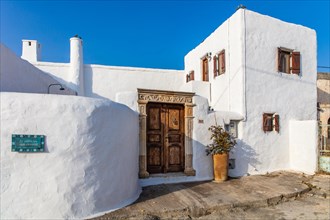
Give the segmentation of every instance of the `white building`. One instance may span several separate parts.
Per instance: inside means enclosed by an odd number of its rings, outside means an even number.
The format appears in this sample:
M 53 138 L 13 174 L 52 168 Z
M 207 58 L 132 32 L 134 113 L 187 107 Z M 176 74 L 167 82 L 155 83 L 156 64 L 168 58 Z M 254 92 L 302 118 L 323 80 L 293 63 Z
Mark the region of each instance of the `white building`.
M 244 9 L 239 9 L 199 45 L 185 56 L 185 70 L 169 70 L 123 67 L 83 64 L 83 41 L 78 37 L 71 38 L 70 63 L 52 63 L 40 61 L 40 46 L 37 41 L 23 40 L 22 60 L 1 44 L 1 196 L 1 216 L 8 218 L 80 218 L 116 209 L 131 203 L 138 197 L 142 186 L 173 182 L 211 180 L 213 176 L 211 157 L 205 155 L 205 147 L 209 142 L 208 127 L 216 123 L 223 125 L 237 136 L 238 144 L 230 155 L 230 176 L 261 174 L 278 170 L 293 170 L 314 174 L 317 168 L 317 145 L 316 32 L 306 27 L 285 22 Z M 40 134 L 46 136 L 46 153 L 21 153 L 11 152 L 12 134 Z M 48 94 L 48 92 L 64 94 L 68 96 Z M 66 90 L 57 91 L 62 85 Z M 39 205 L 31 207 L 31 203 Z

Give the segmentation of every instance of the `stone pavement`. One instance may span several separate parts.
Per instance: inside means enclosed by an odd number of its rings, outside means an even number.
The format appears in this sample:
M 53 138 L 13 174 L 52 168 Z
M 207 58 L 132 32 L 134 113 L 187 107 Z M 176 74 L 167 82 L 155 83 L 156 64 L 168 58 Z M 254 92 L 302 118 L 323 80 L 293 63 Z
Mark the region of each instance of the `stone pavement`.
M 100 220 L 113 219 L 146 219 L 175 218 L 186 219 L 206 216 L 216 211 L 231 210 L 236 208 L 243 209 L 272 206 L 293 199 L 304 194 L 317 192 L 322 197 L 330 197 L 330 178 L 319 178 L 316 176 L 308 176 L 300 173 L 286 172 L 275 172 L 270 174 L 243 177 L 238 179 L 231 179 L 222 183 L 217 183 L 209 181 L 205 182 L 201 182 L 160 185 L 144 187 L 140 198 L 133 204 L 126 207 L 99 217 L 94 219 Z M 323 189 L 316 191 L 313 188 Z

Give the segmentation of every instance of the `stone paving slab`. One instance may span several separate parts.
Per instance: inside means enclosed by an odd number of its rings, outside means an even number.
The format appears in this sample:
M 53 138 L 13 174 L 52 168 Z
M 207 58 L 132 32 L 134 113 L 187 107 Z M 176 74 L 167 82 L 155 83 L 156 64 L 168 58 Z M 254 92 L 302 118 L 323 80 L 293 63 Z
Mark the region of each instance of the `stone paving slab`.
M 275 205 L 279 203 L 296 197 L 311 190 L 311 186 L 305 183 L 312 179 L 312 177 L 297 173 L 287 172 L 275 172 L 268 175 L 260 175 L 243 177 L 238 179 L 231 179 L 222 183 L 216 183 L 211 181 L 201 182 L 160 185 L 144 187 L 141 196 L 135 203 L 116 211 L 106 214 L 95 219 L 101 220 L 110 219 L 142 219 L 146 216 L 157 216 L 163 218 L 173 218 L 184 215 L 188 216 L 197 217 L 205 215 L 217 210 L 223 210 L 237 208 L 265 207 L 271 205 Z

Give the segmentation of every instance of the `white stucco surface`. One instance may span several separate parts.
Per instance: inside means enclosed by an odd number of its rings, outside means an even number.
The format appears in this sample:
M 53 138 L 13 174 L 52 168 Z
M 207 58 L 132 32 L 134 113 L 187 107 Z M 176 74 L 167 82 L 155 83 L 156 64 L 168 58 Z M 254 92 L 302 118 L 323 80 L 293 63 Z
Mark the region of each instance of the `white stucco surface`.
M 110 101 L 73 96 L 64 96 L 40 94 L 6 93 L 1 93 L 1 215 L 1 219 L 80 219 L 106 211 L 110 211 L 125 206 L 137 199 L 141 191 L 138 181 L 138 115 L 127 107 Z M 11 152 L 11 134 L 37 134 L 46 136 L 45 153 L 23 153 Z
M 232 111 L 240 113 L 242 112 L 242 90 L 243 86 L 242 82 L 243 78 L 243 71 L 242 64 L 244 55 L 242 50 L 243 46 L 243 36 L 242 19 L 243 13 L 241 9 L 235 13 L 222 24 L 200 44 L 186 55 L 184 59 L 185 63 L 185 73 L 188 74 L 192 69 L 195 73 L 195 81 L 202 81 L 202 70 L 201 59 L 208 53 L 212 54 L 208 64 L 210 86 L 207 97 L 211 106 L 216 110 L 221 111 Z M 213 69 L 213 56 L 218 54 L 225 49 L 226 69 L 225 73 L 214 78 Z M 199 93 L 200 89 L 196 88 L 197 89 L 192 91 L 195 92 L 199 95 L 204 95 L 204 92 Z
M 37 68 L 29 62 L 18 57 L 8 48 L 2 44 L 0 44 L 0 91 L 7 92 L 13 92 L 36 93 L 48 93 L 48 87 L 50 84 L 59 83 L 59 82 L 49 75 Z M 64 94 L 72 95 L 74 92 L 64 85 L 63 86 L 67 89 L 63 91 L 59 91 L 59 87 L 52 87 L 50 91 L 51 93 Z
M 290 121 L 289 125 L 290 133 L 290 161 L 291 169 L 309 174 L 314 174 L 317 170 L 318 158 L 317 147 L 318 138 L 317 134 L 318 130 L 318 126 L 317 121 Z
M 277 19 L 246 10 L 245 11 L 245 23 L 246 31 L 245 42 L 246 52 L 245 81 L 246 113 L 247 117 L 245 122 L 242 122 L 242 141 L 244 145 L 251 149 L 250 153 L 255 157 L 254 163 L 250 163 L 246 172 L 251 174 L 271 172 L 272 171 L 291 168 L 289 152 L 290 147 L 289 142 L 290 138 L 289 123 L 290 120 L 316 120 L 316 75 L 317 71 L 316 66 L 316 35 L 314 30 L 298 25 L 284 22 Z M 277 70 L 277 47 L 284 47 L 300 51 L 301 55 L 301 71 L 300 75 L 280 73 Z M 264 132 L 262 129 L 262 117 L 263 113 L 277 113 L 279 116 L 280 132 Z M 243 165 L 236 175 L 243 175 Z M 240 160 L 237 160 L 239 169 L 240 164 Z

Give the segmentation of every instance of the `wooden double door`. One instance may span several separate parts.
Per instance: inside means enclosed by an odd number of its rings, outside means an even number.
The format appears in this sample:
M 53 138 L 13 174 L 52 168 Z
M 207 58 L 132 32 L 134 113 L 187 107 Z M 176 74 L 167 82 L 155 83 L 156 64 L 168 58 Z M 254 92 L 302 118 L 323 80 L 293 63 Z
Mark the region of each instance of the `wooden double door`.
M 184 169 L 184 106 L 175 104 L 147 103 L 147 171 L 152 173 L 182 172 Z

